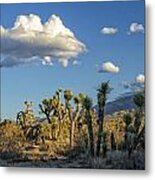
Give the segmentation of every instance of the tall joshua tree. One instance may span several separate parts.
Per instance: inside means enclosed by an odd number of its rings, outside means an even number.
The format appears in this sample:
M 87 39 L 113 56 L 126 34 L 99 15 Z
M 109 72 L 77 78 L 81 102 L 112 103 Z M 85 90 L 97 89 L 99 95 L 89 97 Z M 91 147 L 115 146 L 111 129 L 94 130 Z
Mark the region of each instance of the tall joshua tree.
M 64 93 L 65 104 L 68 114 L 68 115 L 70 122 L 71 126 L 70 131 L 70 147 L 72 148 L 74 144 L 74 137 L 75 125 L 75 121 L 76 123 L 79 117 L 80 117 L 82 108 L 82 104 L 84 96 L 82 93 L 79 94 L 73 97 L 73 94 L 71 90 L 65 90 Z M 73 107 L 71 106 L 71 102 L 72 98 L 74 101 L 75 107 L 75 111 L 73 111 Z
M 86 111 L 85 114 L 86 112 L 85 116 L 87 124 L 88 130 L 89 142 L 90 154 L 93 158 L 94 156 L 94 135 L 93 130 L 92 119 L 93 121 L 92 116 L 92 100 L 87 96 L 86 96 L 83 102 L 83 106 Z
M 82 115 L 82 111 L 83 109 L 82 108 L 83 102 L 86 96 L 82 93 L 80 93 L 74 97 L 75 110 L 74 117 L 74 119 L 75 123 L 78 119 L 80 115 L 81 113 Z
M 74 147 L 73 146 L 74 138 L 74 125 L 75 127 L 74 122 L 72 115 L 73 108 L 72 108 L 70 100 L 71 101 L 73 97 L 73 94 L 71 90 L 65 90 L 64 92 L 64 96 L 66 108 L 67 109 L 70 122 L 71 127 L 70 128 L 70 148 Z
M 101 83 L 100 87 L 97 89 L 98 93 L 97 92 L 98 108 L 98 127 L 99 125 L 98 132 L 98 136 L 97 145 L 96 154 L 99 158 L 100 154 L 101 144 L 103 141 L 103 126 L 104 118 L 105 110 L 105 106 L 107 98 L 107 95 L 110 91 L 111 90 L 109 86 L 109 82 L 110 81 Z
M 56 94 L 55 96 L 57 101 L 57 103 L 55 107 L 54 108 L 55 111 L 57 116 L 58 116 L 58 121 L 59 125 L 58 136 L 61 134 L 62 130 L 63 126 L 62 128 L 63 124 L 63 121 L 66 119 L 67 115 L 65 106 L 61 101 L 62 88 L 61 90 L 60 88 L 56 91 L 55 95 Z
M 134 143 L 129 149 L 128 154 L 129 158 L 131 154 L 135 149 L 136 149 L 139 144 L 142 144 L 143 147 L 145 147 L 145 124 L 141 129 L 142 117 L 144 112 L 145 104 L 145 94 L 144 90 L 142 91 L 141 91 L 136 94 L 135 95 L 133 99 L 134 102 L 137 107 L 136 112 L 135 120 L 134 122 L 134 126 L 136 131 Z

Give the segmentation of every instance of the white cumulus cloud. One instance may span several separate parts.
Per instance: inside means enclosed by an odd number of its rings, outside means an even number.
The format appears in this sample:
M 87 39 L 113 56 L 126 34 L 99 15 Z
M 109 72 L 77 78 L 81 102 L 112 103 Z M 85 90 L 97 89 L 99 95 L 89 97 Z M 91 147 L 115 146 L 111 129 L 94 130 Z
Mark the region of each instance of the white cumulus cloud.
M 1 45 L 0 51 L 1 55 L 1 62 L 0 67 L 10 67 L 28 63 L 36 62 L 41 61 L 45 65 L 53 65 L 53 60 L 57 60 L 65 67 L 67 66 L 69 61 L 76 58 L 80 54 L 86 51 L 86 47 L 85 44 L 78 40 L 70 29 L 65 26 L 59 16 L 53 15 L 49 18 L 47 22 L 43 23 L 42 22 L 40 17 L 31 13 L 30 15 L 23 15 L 17 16 L 16 20 L 13 27 L 9 29 L 5 29 L 2 25 L 1 27 L 0 25 L 1 35 L 0 41 Z
M 136 81 L 137 83 L 141 83 L 141 84 L 145 83 L 145 76 L 143 74 L 139 74 L 138 76 L 137 74 Z
M 130 25 L 128 34 L 135 33 L 144 33 L 144 26 L 142 24 L 135 22 L 131 23 Z
M 118 31 L 118 29 L 113 27 L 103 27 L 101 31 L 101 33 L 108 35 L 113 35 L 117 33 Z
M 103 73 L 118 73 L 120 71 L 119 67 L 113 64 L 113 63 L 109 61 L 104 63 L 103 63 L 101 67 L 99 68 L 98 72 Z

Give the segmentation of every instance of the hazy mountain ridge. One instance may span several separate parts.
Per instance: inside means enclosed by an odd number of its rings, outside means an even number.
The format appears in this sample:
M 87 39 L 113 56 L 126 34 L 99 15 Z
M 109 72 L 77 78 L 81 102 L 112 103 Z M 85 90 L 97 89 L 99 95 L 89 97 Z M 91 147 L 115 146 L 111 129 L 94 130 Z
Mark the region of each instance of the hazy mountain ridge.
M 112 101 L 107 103 L 106 105 L 105 112 L 107 114 L 113 114 L 115 112 L 123 110 L 130 110 L 134 108 L 135 108 L 135 103 L 134 105 L 133 99 L 134 93 L 126 93 L 120 96 L 116 99 Z M 96 104 L 95 109 L 98 109 L 97 105 Z

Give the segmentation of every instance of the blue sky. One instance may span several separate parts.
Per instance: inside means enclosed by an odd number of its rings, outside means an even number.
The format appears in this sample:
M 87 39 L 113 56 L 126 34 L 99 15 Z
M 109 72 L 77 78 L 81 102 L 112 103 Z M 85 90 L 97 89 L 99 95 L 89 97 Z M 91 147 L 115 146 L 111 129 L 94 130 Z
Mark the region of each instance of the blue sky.
M 1 20 L 0 24 L 6 29 L 12 28 L 17 16 L 22 15 L 37 14 L 41 19 L 43 24 L 53 14 L 54 14 L 60 17 L 66 27 L 70 29 L 75 35 L 78 40 L 85 44 L 87 51 L 79 55 L 76 59 L 80 64 L 74 65 L 71 62 L 67 67 L 63 67 L 60 63 L 55 62 L 53 66 L 45 66 L 41 64 L 32 63 L 6 68 L 1 67 L 1 118 L 15 118 L 17 112 L 23 108 L 23 103 L 25 99 L 31 100 L 34 102 L 35 114 L 39 110 L 38 105 L 41 100 L 46 97 L 50 97 L 54 93 L 56 89 L 60 87 L 72 89 L 74 93 L 82 92 L 86 93 L 93 98 L 95 105 L 96 101 L 96 88 L 101 82 L 109 80 L 111 85 L 114 89 L 111 93 L 109 97 L 110 100 L 127 91 L 123 88 L 122 81 L 133 82 L 138 74 L 144 74 L 144 33 L 140 32 L 132 33 L 128 35 L 130 25 L 134 22 L 138 23 L 144 26 L 144 2 L 141 1 L 130 2 L 99 2 L 65 3 L 11 4 L 1 4 Z M 119 73 L 98 73 L 97 70 L 106 60 L 111 62 L 119 67 Z M 114 27 L 118 29 L 117 33 L 113 35 L 107 35 L 100 32 L 103 27 Z

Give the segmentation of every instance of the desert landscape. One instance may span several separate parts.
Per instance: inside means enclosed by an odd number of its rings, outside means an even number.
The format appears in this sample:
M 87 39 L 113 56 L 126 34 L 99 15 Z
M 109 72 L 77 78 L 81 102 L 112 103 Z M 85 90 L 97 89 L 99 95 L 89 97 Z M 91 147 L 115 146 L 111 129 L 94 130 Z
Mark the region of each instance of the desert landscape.
M 105 1 L 103 2 L 83 2 L 19 3 L 9 4 L 1 3 L 0 42 L 1 99 L 0 108 L 0 166 L 9 167 L 25 167 L 102 169 L 145 170 L 145 1 Z
M 105 110 L 107 95 L 110 89 L 108 82 L 101 84 L 97 92 L 98 101 L 97 110 L 93 107 L 91 98 L 81 93 L 74 95 L 71 90 L 64 90 L 58 89 L 51 98 L 42 100 L 41 104 L 39 104 L 40 112 L 44 114 L 45 118 L 42 119 L 36 118 L 33 112 L 32 102 L 24 102 L 25 106 L 24 111 L 20 111 L 15 121 L 5 120 L 0 123 L 0 162 L 2 166 L 54 167 L 67 168 L 93 168 L 116 169 L 144 169 L 145 165 L 145 139 L 144 106 L 145 102 L 144 91 L 136 93 L 133 98 L 136 108 L 131 110 L 122 110 L 111 115 L 105 115 Z M 75 103 L 71 103 L 72 100 Z

